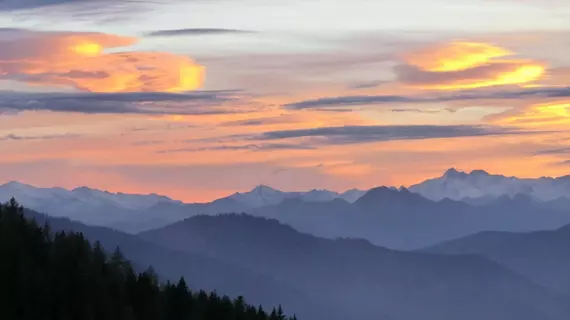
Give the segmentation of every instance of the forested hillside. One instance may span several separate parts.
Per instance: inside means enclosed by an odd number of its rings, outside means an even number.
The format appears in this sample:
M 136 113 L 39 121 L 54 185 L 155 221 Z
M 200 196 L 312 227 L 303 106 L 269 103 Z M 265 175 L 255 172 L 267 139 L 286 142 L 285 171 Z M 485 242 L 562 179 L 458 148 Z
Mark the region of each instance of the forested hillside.
M 281 308 L 266 313 L 262 308 L 247 305 L 241 297 L 234 300 L 214 293 L 191 292 L 182 277 L 176 284 L 169 283 L 161 284 L 152 269 L 137 274 L 128 260 L 122 256 L 119 247 L 110 255 L 106 254 L 98 242 L 91 245 L 81 233 L 50 232 L 49 226 L 40 226 L 24 217 L 22 208 L 13 200 L 5 205 L 0 206 L 0 319 L 7 320 L 47 319 L 60 320 L 190 320 L 291 320 L 296 319 L 284 316 Z

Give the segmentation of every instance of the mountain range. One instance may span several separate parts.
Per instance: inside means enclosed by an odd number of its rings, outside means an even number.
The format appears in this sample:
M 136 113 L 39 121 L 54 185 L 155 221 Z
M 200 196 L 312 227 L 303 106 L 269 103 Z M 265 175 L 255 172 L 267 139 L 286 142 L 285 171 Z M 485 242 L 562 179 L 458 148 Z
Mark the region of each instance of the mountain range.
M 156 194 L 143 195 L 122 193 L 113 193 L 85 187 L 81 187 L 71 190 L 57 187 L 53 188 L 40 188 L 17 182 L 10 182 L 0 186 L 0 202 L 5 202 L 14 197 L 21 203 L 27 207 L 54 216 L 65 217 L 93 225 L 106 226 L 133 233 L 162 226 L 199 214 L 213 214 L 231 212 L 248 212 L 259 207 L 277 204 L 287 199 L 300 199 L 310 202 L 324 202 L 340 199 L 352 202 L 362 196 L 366 191 L 354 189 L 342 193 L 326 190 L 314 190 L 303 192 L 285 192 L 262 185 L 256 187 L 248 192 L 238 193 L 206 203 L 186 203 Z
M 261 185 L 247 192 L 237 193 L 206 203 L 186 203 L 156 194 L 142 195 L 108 192 L 84 187 L 68 190 L 61 188 L 39 188 L 15 182 L 0 186 L 0 202 L 14 197 L 28 208 L 54 216 L 65 217 L 88 224 L 108 227 L 134 234 L 139 232 L 159 228 L 198 215 L 213 215 L 221 213 L 248 213 L 255 216 L 276 219 L 301 231 L 328 238 L 345 237 L 364 238 L 377 245 L 403 250 L 412 250 L 484 231 L 500 231 L 523 232 L 554 229 L 570 223 L 570 193 L 566 191 L 569 187 L 569 177 L 529 179 L 521 179 L 490 174 L 480 169 L 467 173 L 449 169 L 441 177 L 428 180 L 409 188 L 380 187 L 365 191 L 354 189 L 342 193 L 326 190 L 314 190 L 303 192 L 286 192 Z

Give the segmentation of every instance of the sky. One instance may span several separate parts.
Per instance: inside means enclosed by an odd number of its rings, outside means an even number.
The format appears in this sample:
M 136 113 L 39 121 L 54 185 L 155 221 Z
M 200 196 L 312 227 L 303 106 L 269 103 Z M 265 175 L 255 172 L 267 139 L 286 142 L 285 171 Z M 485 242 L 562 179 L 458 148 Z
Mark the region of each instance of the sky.
M 144 0 L 2 0 L 0 8 L 0 183 L 14 180 L 42 187 L 59 186 L 69 188 L 85 186 L 117 192 L 164 194 L 185 201 L 205 201 L 263 184 L 286 190 L 329 189 L 339 191 L 383 185 L 407 186 L 438 175 L 450 167 L 524 177 L 570 175 L 570 3 L 566 0 L 410 0 L 388 1 L 358 0 Z

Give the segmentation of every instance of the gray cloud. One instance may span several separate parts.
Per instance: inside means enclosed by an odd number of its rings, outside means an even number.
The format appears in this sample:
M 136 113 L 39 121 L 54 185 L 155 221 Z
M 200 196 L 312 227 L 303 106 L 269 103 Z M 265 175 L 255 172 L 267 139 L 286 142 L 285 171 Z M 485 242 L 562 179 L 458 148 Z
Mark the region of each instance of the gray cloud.
M 27 10 L 57 6 L 59 7 L 64 6 L 71 9 L 82 10 L 84 9 L 102 11 L 102 10 L 119 9 L 124 10 L 128 8 L 132 9 L 144 4 L 155 3 L 165 3 L 169 1 L 161 0 L 2 0 L 0 3 L 0 11 L 6 11 Z
M 50 140 L 57 139 L 74 138 L 80 136 L 76 134 L 67 134 L 53 135 L 31 136 L 22 136 L 13 134 L 9 134 L 4 136 L 0 136 L 0 141 L 19 141 L 40 140 Z
M 143 146 L 156 145 L 164 143 L 164 141 L 156 140 L 149 140 L 147 141 L 138 141 L 133 143 L 134 146 Z
M 213 28 L 188 28 L 186 29 L 164 30 L 153 31 L 146 33 L 145 36 L 150 37 L 160 37 L 183 36 L 188 36 L 211 35 L 234 34 L 246 34 L 257 33 L 254 31 L 233 29 Z
M 28 9 L 49 6 L 65 4 L 79 4 L 91 2 L 97 2 L 94 0 L 3 0 L 0 4 L 0 10 L 15 10 Z M 106 2 L 104 1 L 98 1 L 101 2 Z
M 87 23 L 92 25 L 99 26 L 103 23 L 112 23 L 123 22 L 143 13 L 156 9 L 158 5 L 176 5 L 184 0 L 0 0 L 0 15 L 4 14 L 9 15 L 11 19 L 24 21 L 37 18 L 44 19 L 72 19 L 76 21 L 82 20 Z
M 256 118 L 241 120 L 235 120 L 223 122 L 221 125 L 226 126 L 258 126 L 274 124 L 279 124 L 291 122 L 295 122 L 298 118 L 294 115 L 290 114 L 279 114 L 281 115 L 270 117 L 264 117 Z
M 445 109 L 443 110 L 427 110 L 416 108 L 395 108 L 391 109 L 392 112 L 403 113 L 421 113 L 430 114 L 439 113 L 445 110 L 449 112 L 449 111 Z
M 570 147 L 564 147 L 560 148 L 552 149 L 542 150 L 534 153 L 534 155 L 550 155 L 565 154 L 569 154 L 570 152 Z
M 538 88 L 504 91 L 498 91 L 481 89 L 477 90 L 465 90 L 450 94 L 415 96 L 383 95 L 371 96 L 372 95 L 330 97 L 311 100 L 307 100 L 284 105 L 287 109 L 313 109 L 332 108 L 350 106 L 377 105 L 392 104 L 407 104 L 412 103 L 416 104 L 461 101 L 490 100 L 512 100 L 530 98 L 547 98 L 570 97 L 570 87 L 564 88 Z
M 314 143 L 333 144 L 346 144 L 385 141 L 400 140 L 416 140 L 442 138 L 469 137 L 499 135 L 538 133 L 530 131 L 525 131 L 515 128 L 507 128 L 491 126 L 451 125 L 447 126 L 425 125 L 411 125 L 409 126 L 358 126 L 328 127 L 308 129 L 276 131 L 266 132 L 262 134 L 251 138 L 253 140 L 278 140 L 296 138 L 320 138 Z
M 232 113 L 247 112 L 246 108 L 240 107 L 235 107 L 235 102 L 239 101 L 238 91 L 225 90 L 227 91 L 198 91 L 178 94 L 174 93 L 143 92 L 127 93 L 33 93 L 11 92 L 0 92 L 0 110 L 17 111 L 26 111 L 45 110 L 57 112 L 70 112 L 94 114 L 174 114 L 191 115 Z
M 280 150 L 313 150 L 317 147 L 312 146 L 297 144 L 268 143 L 262 143 L 260 144 L 234 145 L 225 145 L 209 147 L 197 148 L 186 148 L 166 150 L 159 151 L 156 153 L 167 153 L 190 152 L 213 151 L 223 151 L 227 150 L 232 151 L 242 150 L 257 151 Z
M 351 89 L 365 89 L 376 88 L 388 83 L 390 82 L 385 80 L 379 80 L 381 81 L 376 81 L 362 82 L 355 84 L 349 85 L 348 88 Z
M 271 123 L 271 121 L 260 119 L 253 119 L 251 120 L 244 120 L 228 122 L 224 123 L 224 125 L 236 125 L 249 126 L 253 126 L 264 125 L 268 123 Z

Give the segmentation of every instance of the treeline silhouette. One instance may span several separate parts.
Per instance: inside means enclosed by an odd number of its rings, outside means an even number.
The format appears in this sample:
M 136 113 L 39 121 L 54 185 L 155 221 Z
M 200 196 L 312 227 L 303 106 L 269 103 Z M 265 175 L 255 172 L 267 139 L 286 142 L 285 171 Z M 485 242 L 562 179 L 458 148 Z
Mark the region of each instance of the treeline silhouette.
M 0 206 L 0 319 L 5 320 L 193 320 L 296 320 L 296 317 L 286 317 L 280 307 L 268 312 L 245 303 L 242 297 L 233 300 L 228 297 L 202 291 L 192 293 L 182 277 L 177 283 L 160 284 L 157 275 L 150 269 L 138 274 L 117 248 L 111 255 L 107 255 L 99 243 L 90 244 L 81 233 L 65 232 L 52 233 L 48 225 L 40 226 L 34 221 L 25 218 L 22 207 L 13 199 L 8 203 Z

